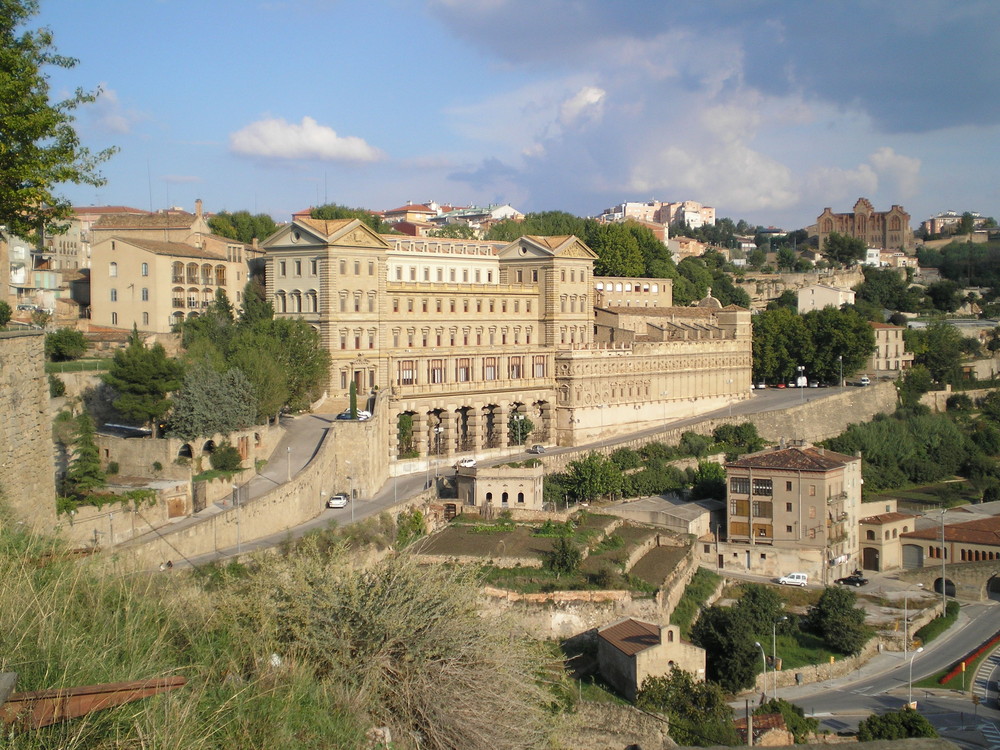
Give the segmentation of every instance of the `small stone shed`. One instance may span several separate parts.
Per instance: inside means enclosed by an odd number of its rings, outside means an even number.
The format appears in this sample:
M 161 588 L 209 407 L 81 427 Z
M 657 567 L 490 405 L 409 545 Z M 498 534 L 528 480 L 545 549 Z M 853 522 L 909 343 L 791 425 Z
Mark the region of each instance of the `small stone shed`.
M 458 499 L 462 507 L 468 510 L 472 507 L 494 513 L 507 509 L 514 510 L 529 510 L 542 511 L 544 503 L 543 488 L 544 469 L 541 465 L 530 467 L 514 467 L 507 465 L 490 467 L 458 468 L 456 478 Z

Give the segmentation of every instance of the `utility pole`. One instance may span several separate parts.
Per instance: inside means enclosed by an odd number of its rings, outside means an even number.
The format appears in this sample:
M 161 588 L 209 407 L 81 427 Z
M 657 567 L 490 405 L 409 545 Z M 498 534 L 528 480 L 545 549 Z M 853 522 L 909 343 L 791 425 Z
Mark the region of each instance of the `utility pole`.
M 946 509 L 941 509 L 941 541 L 942 577 L 941 583 L 942 605 L 941 617 L 945 616 L 947 602 L 946 585 L 947 581 L 946 574 L 947 549 L 945 545 L 945 517 Z

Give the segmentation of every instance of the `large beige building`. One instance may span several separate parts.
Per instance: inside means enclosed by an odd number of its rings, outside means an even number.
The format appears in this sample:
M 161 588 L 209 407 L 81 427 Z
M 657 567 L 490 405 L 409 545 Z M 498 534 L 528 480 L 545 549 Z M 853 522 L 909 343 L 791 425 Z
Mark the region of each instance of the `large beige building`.
M 329 396 L 346 401 L 351 382 L 362 392 L 388 389 L 389 413 L 384 431 L 384 451 L 399 462 L 468 454 L 501 454 L 512 442 L 573 445 L 592 441 L 605 434 L 622 434 L 720 407 L 749 395 L 751 354 L 749 310 L 701 308 L 646 307 L 644 303 L 669 304 L 669 282 L 643 279 L 594 279 L 594 253 L 576 237 L 524 237 L 509 243 L 377 235 L 358 220 L 325 221 L 298 216 L 263 243 L 267 253 L 267 289 L 278 316 L 300 316 L 316 328 L 332 357 Z M 601 283 L 605 301 L 625 306 L 603 308 L 603 341 L 596 340 L 595 301 Z M 612 341 L 613 318 L 644 315 L 630 320 L 630 328 Z M 671 309 L 686 318 L 680 324 L 664 319 Z M 517 434 L 524 419 L 532 425 L 529 434 Z
M 817 219 L 816 225 L 820 251 L 824 249 L 825 243 L 830 233 L 835 232 L 861 239 L 867 243 L 868 247 L 889 250 L 912 250 L 915 246 L 915 239 L 909 223 L 911 217 L 900 205 L 893 205 L 888 212 L 876 212 L 870 201 L 865 198 L 859 198 L 851 213 L 835 213 L 828 206 Z
M 826 584 L 860 566 L 858 524 L 861 505 L 861 459 L 810 446 L 804 445 L 767 450 L 748 455 L 727 464 L 728 503 L 726 544 L 720 544 L 718 567 L 773 576 L 805 571 L 812 580 Z
M 914 354 L 906 350 L 903 327 L 877 322 L 869 322 L 875 334 L 875 350 L 867 365 L 868 373 L 874 376 L 886 376 L 899 377 L 912 366 Z

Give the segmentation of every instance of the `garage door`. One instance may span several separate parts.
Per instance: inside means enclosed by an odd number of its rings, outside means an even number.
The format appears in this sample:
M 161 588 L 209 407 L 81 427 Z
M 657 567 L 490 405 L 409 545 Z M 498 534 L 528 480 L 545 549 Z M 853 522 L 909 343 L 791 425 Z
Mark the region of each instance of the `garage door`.
M 914 569 L 923 567 L 923 548 L 918 545 L 906 544 L 902 546 L 902 564 L 905 569 Z

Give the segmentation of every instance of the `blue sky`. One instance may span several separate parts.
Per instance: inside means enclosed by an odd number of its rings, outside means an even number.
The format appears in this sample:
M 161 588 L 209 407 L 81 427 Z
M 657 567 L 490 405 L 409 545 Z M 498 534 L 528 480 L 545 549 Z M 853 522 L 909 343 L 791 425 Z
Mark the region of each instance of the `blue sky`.
M 121 150 L 104 168 L 106 187 L 67 187 L 64 192 L 74 203 L 189 208 L 201 197 L 208 211 L 247 209 L 285 220 L 296 210 L 328 201 L 380 210 L 429 199 L 461 205 L 508 201 L 523 211 L 564 210 L 587 216 L 624 200 L 696 200 L 716 207 L 718 215 L 793 228 L 809 225 L 825 206 L 847 212 L 861 195 L 883 210 L 898 202 L 912 214 L 914 226 L 939 210 L 972 210 L 1000 218 L 1000 4 L 994 0 L 688 0 L 200 0 L 43 0 L 34 24 L 51 27 L 59 52 L 81 60 L 74 70 L 49 70 L 54 95 L 101 86 L 103 95 L 78 113 L 78 132 L 92 150 L 116 144 Z

